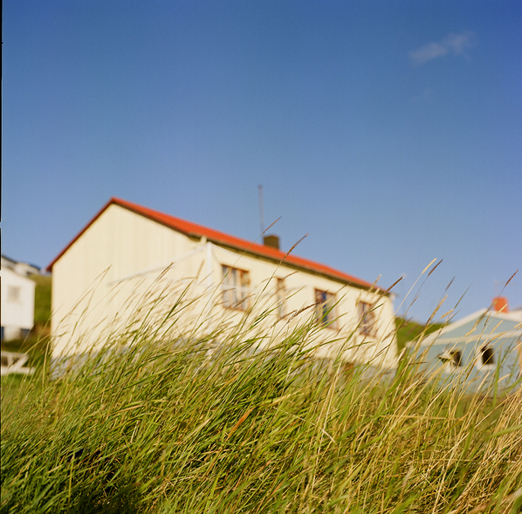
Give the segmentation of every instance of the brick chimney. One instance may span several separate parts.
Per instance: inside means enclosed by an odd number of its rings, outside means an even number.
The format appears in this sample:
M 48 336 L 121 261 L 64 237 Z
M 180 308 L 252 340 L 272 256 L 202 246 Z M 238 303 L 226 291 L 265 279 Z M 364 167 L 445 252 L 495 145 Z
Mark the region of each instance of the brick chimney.
M 507 313 L 509 312 L 509 308 L 508 301 L 506 297 L 494 297 L 492 303 L 493 310 L 497 312 Z
M 280 242 L 279 240 L 279 236 L 275 235 L 267 235 L 263 237 L 263 242 L 265 246 L 277 249 L 277 250 L 281 249 L 279 247 Z

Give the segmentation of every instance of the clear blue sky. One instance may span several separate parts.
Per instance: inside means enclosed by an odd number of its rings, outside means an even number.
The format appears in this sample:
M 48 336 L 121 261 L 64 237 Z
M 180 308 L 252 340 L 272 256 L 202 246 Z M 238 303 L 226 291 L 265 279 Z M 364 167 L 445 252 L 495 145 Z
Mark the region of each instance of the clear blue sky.
M 386 287 L 405 274 L 395 291 L 403 296 L 432 258 L 443 259 L 408 312 L 415 318 L 425 322 L 453 277 L 444 313 L 467 291 L 458 308 L 460 317 L 486 306 L 516 270 L 521 270 L 504 291 L 514 308 L 522 303 L 522 1 L 247 1 L 68 0 L 56 1 L 5 0 L 3 4 L 3 141 L 2 253 L 45 267 L 112 195 L 248 239 L 259 237 L 258 184 L 264 187 L 266 225 L 281 216 L 275 228 L 285 250 L 308 233 L 294 253 L 340 269 Z

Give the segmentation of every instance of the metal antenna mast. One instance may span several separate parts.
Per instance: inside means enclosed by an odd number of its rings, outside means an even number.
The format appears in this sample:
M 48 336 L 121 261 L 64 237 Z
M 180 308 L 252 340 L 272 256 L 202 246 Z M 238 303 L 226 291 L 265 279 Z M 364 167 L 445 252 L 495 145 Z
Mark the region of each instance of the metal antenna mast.
M 264 221 L 263 200 L 263 186 L 259 184 L 258 188 L 259 192 L 259 200 L 260 218 L 260 222 L 261 236 L 264 232 Z

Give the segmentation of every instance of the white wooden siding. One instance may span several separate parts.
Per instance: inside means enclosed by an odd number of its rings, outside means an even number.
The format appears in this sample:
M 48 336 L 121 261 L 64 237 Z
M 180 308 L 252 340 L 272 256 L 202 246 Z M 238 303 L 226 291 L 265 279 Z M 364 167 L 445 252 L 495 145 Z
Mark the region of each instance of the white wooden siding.
M 20 337 L 20 329 L 29 330 L 33 327 L 34 321 L 34 306 L 35 290 L 36 284 L 30 279 L 20 275 L 7 268 L 0 270 L 1 282 L 1 322 L 4 329 L 4 338 L 7 340 Z
M 146 291 L 159 276 L 163 276 L 155 285 L 155 291 L 163 290 L 167 286 L 172 288 L 172 298 L 190 284 L 191 298 L 199 298 L 187 312 L 184 319 L 188 325 L 198 317 L 210 320 L 202 327 L 209 330 L 222 319 L 232 325 L 241 319 L 243 312 L 223 307 L 221 290 L 222 264 L 249 271 L 252 297 L 257 309 L 275 308 L 270 321 L 281 333 L 314 314 L 315 288 L 336 294 L 340 331 L 324 328 L 318 337 L 347 337 L 356 329 L 360 320 L 357 304 L 360 300 L 381 305 L 375 314 L 378 321 L 376 344 L 367 346 L 355 356 L 353 350 L 346 354 L 347 359 L 361 358 L 370 359 L 377 353 L 382 353 L 378 363 L 392 367 L 396 361 L 393 308 L 389 297 L 345 284 L 321 275 L 300 270 L 262 258 L 186 236 L 145 217 L 113 204 L 104 211 L 53 265 L 53 308 L 52 329 L 54 336 L 54 354 L 83 351 L 91 344 L 103 344 L 104 333 L 124 327 L 126 318 L 134 308 L 146 307 Z M 276 278 L 284 278 L 288 298 L 285 305 L 286 318 L 277 322 L 276 295 Z M 325 356 L 336 348 L 320 348 L 319 355 Z M 308 306 L 302 315 L 294 318 L 292 314 Z M 83 337 L 78 346 L 74 345 L 79 336 Z M 362 336 L 358 336 L 353 341 L 362 342 Z M 162 271 L 171 263 L 168 271 L 162 275 Z

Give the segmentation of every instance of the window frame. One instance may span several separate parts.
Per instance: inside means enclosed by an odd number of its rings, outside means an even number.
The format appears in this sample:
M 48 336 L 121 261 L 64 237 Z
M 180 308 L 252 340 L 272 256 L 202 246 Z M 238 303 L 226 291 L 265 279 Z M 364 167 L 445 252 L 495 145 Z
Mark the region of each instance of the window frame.
M 375 304 L 368 301 L 364 301 L 360 300 L 358 303 L 359 317 L 359 331 L 361 335 L 368 336 L 375 336 L 377 331 L 377 318 L 375 312 Z
M 331 329 L 336 330 L 337 328 L 336 303 L 336 294 L 325 290 L 314 288 L 315 315 L 316 321 L 320 326 Z
M 446 347 L 442 353 L 435 356 L 442 362 L 442 366 L 446 373 L 452 373 L 456 371 L 463 371 L 465 366 L 463 361 L 464 355 L 463 349 L 458 347 Z
M 250 275 L 249 271 L 231 266 L 222 264 L 222 299 L 224 308 L 245 312 L 249 308 L 250 304 L 249 300 L 250 294 Z
M 488 371 L 496 369 L 496 361 L 494 348 L 488 343 L 480 345 L 477 349 L 477 357 L 476 362 L 477 368 L 481 370 Z M 491 352 L 490 357 L 485 362 L 484 355 L 487 351 Z
M 454 369 L 464 368 L 463 361 L 463 352 L 459 349 L 452 349 L 454 350 L 449 350 L 449 355 L 451 356 L 451 360 L 449 362 L 450 366 Z
M 277 315 L 279 319 L 283 318 L 286 314 L 285 312 L 286 290 L 286 283 L 284 278 L 276 277 L 275 295 L 276 297 L 276 309 Z

